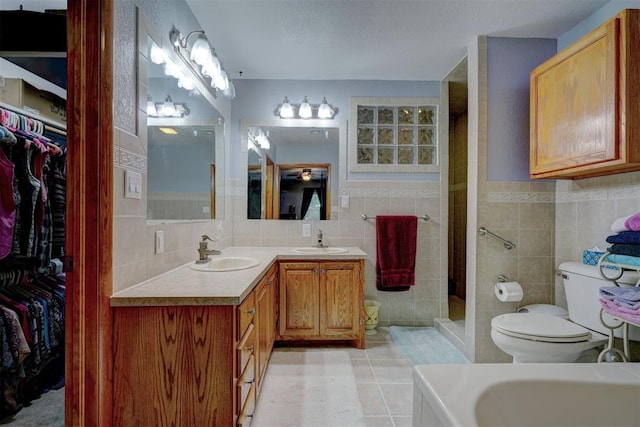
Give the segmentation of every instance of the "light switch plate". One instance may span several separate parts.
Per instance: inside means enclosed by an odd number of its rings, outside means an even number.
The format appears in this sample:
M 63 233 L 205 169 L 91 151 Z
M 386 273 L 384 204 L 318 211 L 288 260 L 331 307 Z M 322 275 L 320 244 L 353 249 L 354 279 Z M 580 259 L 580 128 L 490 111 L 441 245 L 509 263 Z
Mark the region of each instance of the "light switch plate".
M 303 224 L 302 227 L 302 233 L 303 237 L 310 237 L 311 229 L 311 225 L 309 224 Z
M 158 254 L 162 254 L 164 251 L 164 232 L 160 230 L 155 232 L 155 253 Z
M 350 200 L 348 195 L 342 195 L 341 198 L 341 207 L 344 208 L 349 208 L 349 204 Z
M 125 170 L 125 198 L 141 199 L 142 185 L 142 176 L 140 173 L 131 171 L 129 170 Z

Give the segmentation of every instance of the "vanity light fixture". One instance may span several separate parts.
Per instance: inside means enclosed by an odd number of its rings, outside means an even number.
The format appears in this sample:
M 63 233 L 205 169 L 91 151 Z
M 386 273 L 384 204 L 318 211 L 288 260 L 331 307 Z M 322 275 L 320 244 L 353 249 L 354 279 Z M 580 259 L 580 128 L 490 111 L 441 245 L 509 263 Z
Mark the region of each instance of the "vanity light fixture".
M 279 116 L 282 118 L 292 118 L 296 115 L 295 114 L 293 107 L 289 102 L 288 98 L 285 95 L 285 97 L 282 104 L 280 105 L 279 110 Z
M 233 99 L 235 96 L 235 88 L 229 78 L 228 74 L 224 69 L 221 62 L 209 42 L 203 30 L 190 31 L 185 38 L 180 31 L 173 27 L 169 36 L 171 42 L 178 57 L 197 79 L 216 97 L 219 90 L 226 98 Z M 188 40 L 192 34 L 199 34 L 193 44 L 189 47 Z
M 163 49 L 158 46 L 155 42 L 152 42 L 151 45 L 149 56 L 150 60 L 155 64 L 162 64 L 167 60 L 167 56 Z
M 162 115 L 170 117 L 170 116 L 174 116 L 176 113 L 176 108 L 170 96 L 168 94 L 162 107 Z
M 314 117 L 314 112 L 317 119 L 332 119 L 337 113 L 337 109 L 335 109 L 329 105 L 325 96 L 321 103 L 313 105 L 309 103 L 307 97 L 305 96 L 302 103 L 298 106 L 291 104 L 285 95 L 284 101 L 280 104 L 276 110 L 276 115 L 284 119 L 298 118 L 303 119 L 310 119 Z
M 308 119 L 312 117 L 313 113 L 312 112 L 312 108 L 308 101 L 306 96 L 305 96 L 302 103 L 299 108 L 298 113 L 301 119 Z
M 148 116 L 156 116 L 158 115 L 156 106 L 152 99 L 150 95 L 148 95 L 147 106 L 146 110 Z
M 332 119 L 335 113 L 334 111 L 328 104 L 326 97 L 323 97 L 323 99 L 321 103 L 318 108 L 318 118 L 321 119 Z
M 162 117 L 181 118 L 189 114 L 189 110 L 187 108 L 185 104 L 178 103 L 174 103 L 170 95 L 167 95 L 164 103 L 155 104 L 152 100 L 151 96 L 149 94 L 147 104 L 147 115 L 150 117 Z
M 249 132 L 250 138 L 250 142 L 252 141 L 253 143 L 258 145 L 261 149 L 268 150 L 270 149 L 270 142 L 268 138 L 268 130 L 266 134 L 260 127 L 252 127 Z
M 310 181 L 312 177 L 311 173 L 311 169 L 305 168 L 302 172 L 301 177 L 303 181 Z

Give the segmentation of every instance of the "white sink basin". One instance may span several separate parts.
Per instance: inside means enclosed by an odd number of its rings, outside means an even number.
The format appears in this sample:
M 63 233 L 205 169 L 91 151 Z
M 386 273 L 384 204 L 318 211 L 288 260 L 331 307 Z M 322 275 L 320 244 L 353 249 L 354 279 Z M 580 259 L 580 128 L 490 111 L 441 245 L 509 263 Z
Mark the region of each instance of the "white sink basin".
M 348 248 L 334 247 L 302 247 L 300 248 L 295 248 L 291 250 L 294 252 L 300 254 L 339 254 L 348 252 Z
M 194 270 L 209 272 L 218 272 L 233 271 L 251 268 L 261 264 L 258 259 L 250 257 L 244 257 L 222 256 L 224 257 L 214 256 L 206 263 L 194 263 L 189 266 Z

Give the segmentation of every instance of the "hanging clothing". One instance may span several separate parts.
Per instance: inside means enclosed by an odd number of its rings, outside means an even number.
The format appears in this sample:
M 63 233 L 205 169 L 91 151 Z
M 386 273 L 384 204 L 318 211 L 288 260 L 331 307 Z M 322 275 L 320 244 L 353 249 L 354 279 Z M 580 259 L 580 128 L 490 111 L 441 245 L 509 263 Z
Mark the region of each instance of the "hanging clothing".
M 15 226 L 17 205 L 14 192 L 15 165 L 9 159 L 5 153 L 5 148 L 8 152 L 17 141 L 14 135 L 7 129 L 0 126 L 0 190 L 0 229 L 0 260 L 4 258 L 11 253 L 13 242 L 13 235 Z

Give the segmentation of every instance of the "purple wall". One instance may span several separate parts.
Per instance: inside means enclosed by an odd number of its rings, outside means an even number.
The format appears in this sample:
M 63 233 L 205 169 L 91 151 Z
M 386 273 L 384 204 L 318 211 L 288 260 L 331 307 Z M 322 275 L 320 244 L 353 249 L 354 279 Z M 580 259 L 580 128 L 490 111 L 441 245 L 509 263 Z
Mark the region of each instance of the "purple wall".
M 556 53 L 556 39 L 501 38 L 489 37 L 487 41 L 488 73 L 487 89 L 488 119 L 488 181 L 529 181 L 529 78 L 531 70 Z

